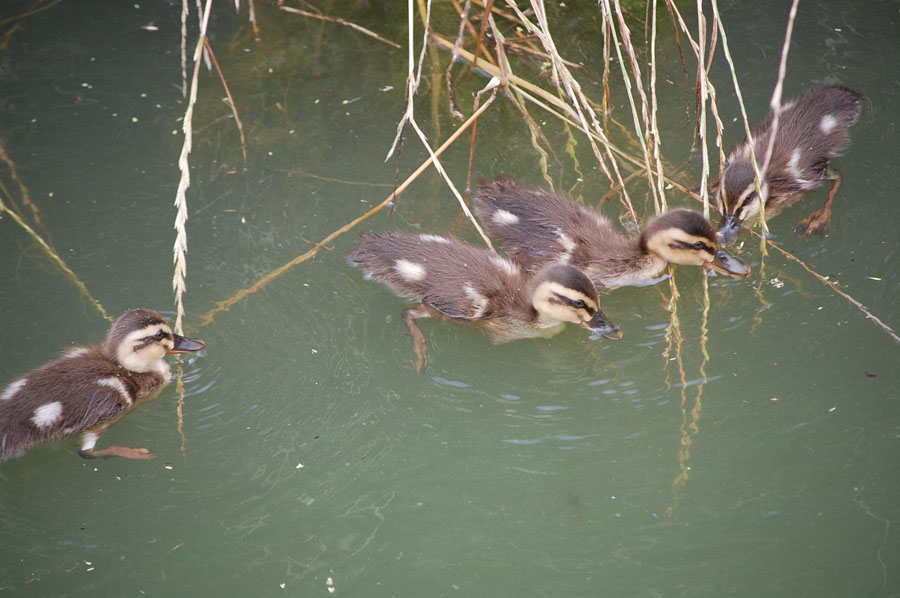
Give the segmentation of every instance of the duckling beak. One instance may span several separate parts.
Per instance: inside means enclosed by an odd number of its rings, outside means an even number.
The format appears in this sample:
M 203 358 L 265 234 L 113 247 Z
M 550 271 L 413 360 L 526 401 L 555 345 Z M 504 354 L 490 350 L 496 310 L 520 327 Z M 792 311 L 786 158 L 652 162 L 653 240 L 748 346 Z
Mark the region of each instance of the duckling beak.
M 716 251 L 713 261 L 704 263 L 705 267 L 720 273 L 732 276 L 741 277 L 749 276 L 751 272 L 750 266 L 742 260 L 731 255 L 721 248 Z
M 742 227 L 742 221 L 738 219 L 735 215 L 726 215 L 723 218 L 717 233 L 718 240 L 721 246 L 729 246 L 735 243 L 738 234 Z
M 173 335 L 174 345 L 172 349 L 166 352 L 169 354 L 176 354 L 197 352 L 205 347 L 205 343 L 198 339 L 193 339 L 174 334 Z
M 623 334 L 621 330 L 613 323 L 609 320 L 601 310 L 597 310 L 591 319 L 587 322 L 581 322 L 579 325 L 610 340 L 617 340 L 622 338 Z

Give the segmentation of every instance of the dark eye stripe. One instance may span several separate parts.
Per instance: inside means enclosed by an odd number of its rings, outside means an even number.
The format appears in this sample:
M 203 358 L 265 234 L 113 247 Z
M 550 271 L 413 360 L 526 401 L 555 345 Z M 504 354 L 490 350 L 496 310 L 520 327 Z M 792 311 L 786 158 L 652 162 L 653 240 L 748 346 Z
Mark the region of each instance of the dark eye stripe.
M 688 242 L 679 240 L 670 245 L 671 248 L 676 249 L 698 250 L 701 248 L 695 247 L 695 242 Z M 703 249 L 711 253 L 715 253 L 715 249 L 708 244 L 703 242 L 702 250 Z
M 579 299 L 572 299 L 558 294 L 554 294 L 559 303 L 567 305 L 576 309 L 584 309 L 590 312 L 594 311 L 591 305 L 589 305 L 586 301 Z
M 165 339 L 172 340 L 172 334 L 160 329 L 153 335 L 148 336 L 143 338 L 142 340 L 144 344 L 148 344 L 159 341 Z
M 751 203 L 756 200 L 757 196 L 756 191 L 751 191 L 746 197 L 740 206 L 740 210 L 746 207 Z

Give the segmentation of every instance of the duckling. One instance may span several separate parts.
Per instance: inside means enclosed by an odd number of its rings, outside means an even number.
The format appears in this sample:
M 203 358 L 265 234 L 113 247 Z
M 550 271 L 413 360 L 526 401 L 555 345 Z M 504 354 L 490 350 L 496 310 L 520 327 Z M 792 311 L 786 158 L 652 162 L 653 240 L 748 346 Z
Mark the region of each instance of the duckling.
M 150 459 L 157 456 L 145 448 L 131 448 L 111 445 L 103 449 L 94 449 L 99 437 L 116 420 L 169 383 L 171 376 L 170 368 L 164 359 L 165 354 L 200 351 L 205 345 L 202 341 L 176 335 L 162 316 L 153 310 L 135 309 L 123 313 L 110 329 L 103 346 L 84 346 L 71 348 L 60 358 L 15 380 L 0 393 L 0 460 L 20 455 L 37 443 L 81 432 L 80 456 L 87 458 L 115 456 L 136 459 Z
M 833 201 L 842 181 L 840 173 L 830 166 L 830 160 L 842 154 L 849 141 L 848 128 L 857 122 L 861 111 L 862 94 L 852 89 L 836 86 L 810 92 L 783 104 L 779 119 L 779 125 L 767 171 L 762 174 L 761 189 L 767 220 L 823 184 L 825 180 L 832 179 L 832 185 L 823 207 L 800 220 L 794 230 L 797 234 L 809 235 L 813 233 L 824 235 L 829 231 Z M 734 242 L 743 224 L 759 217 L 760 207 L 757 195 L 749 143 L 746 139 L 730 152 L 724 171 L 710 186 L 724 215 L 718 233 L 722 244 L 727 246 Z M 770 142 L 773 117 L 772 113 L 752 130 L 754 149 L 758 165 L 761 169 Z
M 748 276 L 751 270 L 748 265 L 719 248 L 714 228 L 701 214 L 687 209 L 674 209 L 650 220 L 639 235 L 627 237 L 617 232 L 610 221 L 601 214 L 548 191 L 523 187 L 506 176 L 480 184 L 475 201 L 476 211 L 487 229 L 511 255 L 512 259 L 527 271 L 535 271 L 547 264 L 557 262 L 569 264 L 581 270 L 600 288 L 611 290 L 624 286 L 643 286 L 658 283 L 668 263 L 703 266 L 731 276 Z
M 601 311 L 596 290 L 584 274 L 571 266 L 557 265 L 542 269 L 530 280 L 511 262 L 488 250 L 477 249 L 458 240 L 431 234 L 360 233 L 364 242 L 346 255 L 349 263 L 362 267 L 366 279 L 377 279 L 401 296 L 419 302 L 419 306 L 404 310 L 402 315 L 413 338 L 417 372 L 421 373 L 427 364 L 427 344 L 415 320 L 424 317 L 471 326 L 480 330 L 494 343 L 502 343 L 521 338 L 551 336 L 561 331 L 565 322 L 572 322 L 610 339 L 621 339 L 622 333 Z

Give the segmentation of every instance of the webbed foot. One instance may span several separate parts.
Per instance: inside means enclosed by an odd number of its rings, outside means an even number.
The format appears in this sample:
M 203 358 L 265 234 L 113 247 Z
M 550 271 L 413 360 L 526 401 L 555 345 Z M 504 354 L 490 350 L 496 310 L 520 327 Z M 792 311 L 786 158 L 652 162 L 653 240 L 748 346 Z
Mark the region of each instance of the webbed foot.
M 794 232 L 799 235 L 808 236 L 815 234 L 826 236 L 830 228 L 831 210 L 829 205 L 828 209 L 824 208 L 815 211 L 805 218 L 801 219 L 794 228 Z
M 79 455 L 86 459 L 116 457 L 146 460 L 157 458 L 157 454 L 151 452 L 145 448 L 134 448 L 111 445 L 105 448 L 97 450 L 91 449 L 85 449 L 79 450 Z
M 416 358 L 415 368 L 418 374 L 422 374 L 428 362 L 427 353 L 427 343 L 419 327 L 415 322 L 416 317 L 428 317 L 428 314 L 422 310 L 414 308 L 409 308 L 403 311 L 402 316 L 406 323 L 413 341 L 413 347 Z
M 842 183 L 842 176 L 839 171 L 829 166 L 826 172 L 826 177 L 832 181 L 832 186 L 828 193 L 826 200 L 822 208 L 813 212 L 805 218 L 801 219 L 794 228 L 794 232 L 799 235 L 808 236 L 815 234 L 826 236 L 829 230 L 832 213 L 832 206 L 836 195 Z

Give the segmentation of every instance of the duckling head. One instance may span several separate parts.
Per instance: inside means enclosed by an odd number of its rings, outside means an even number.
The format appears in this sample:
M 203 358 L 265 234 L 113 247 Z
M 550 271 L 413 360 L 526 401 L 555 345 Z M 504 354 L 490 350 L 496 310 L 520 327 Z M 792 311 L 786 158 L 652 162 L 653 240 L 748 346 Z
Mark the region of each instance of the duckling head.
M 750 267 L 744 262 L 721 249 L 718 242 L 716 232 L 709 221 L 700 214 L 688 209 L 674 209 L 650 220 L 642 231 L 640 241 L 642 250 L 656 255 L 667 262 L 682 265 L 693 265 L 705 267 L 726 275 L 743 277 L 750 275 Z
M 105 349 L 110 358 L 129 371 L 140 372 L 158 371 L 164 374 L 168 372 L 168 367 L 162 359 L 167 354 L 193 352 L 203 349 L 205 345 L 201 340 L 187 338 L 173 333 L 171 328 L 164 318 L 155 311 L 143 309 L 133 309 L 122 314 L 109 331 L 105 344 Z
M 733 244 L 744 222 L 751 222 L 759 216 L 760 210 L 760 199 L 756 190 L 754 170 L 749 160 L 737 159 L 727 166 L 717 184 L 716 193 L 716 198 L 723 216 L 718 232 L 719 241 L 724 247 Z M 763 202 L 768 195 L 767 183 L 764 179 L 761 184 Z
M 545 267 L 537 273 L 533 281 L 532 305 L 542 320 L 550 322 L 569 322 L 577 324 L 609 339 L 616 340 L 622 338 L 622 331 L 601 311 L 596 288 L 587 276 L 575 267 L 557 264 Z

